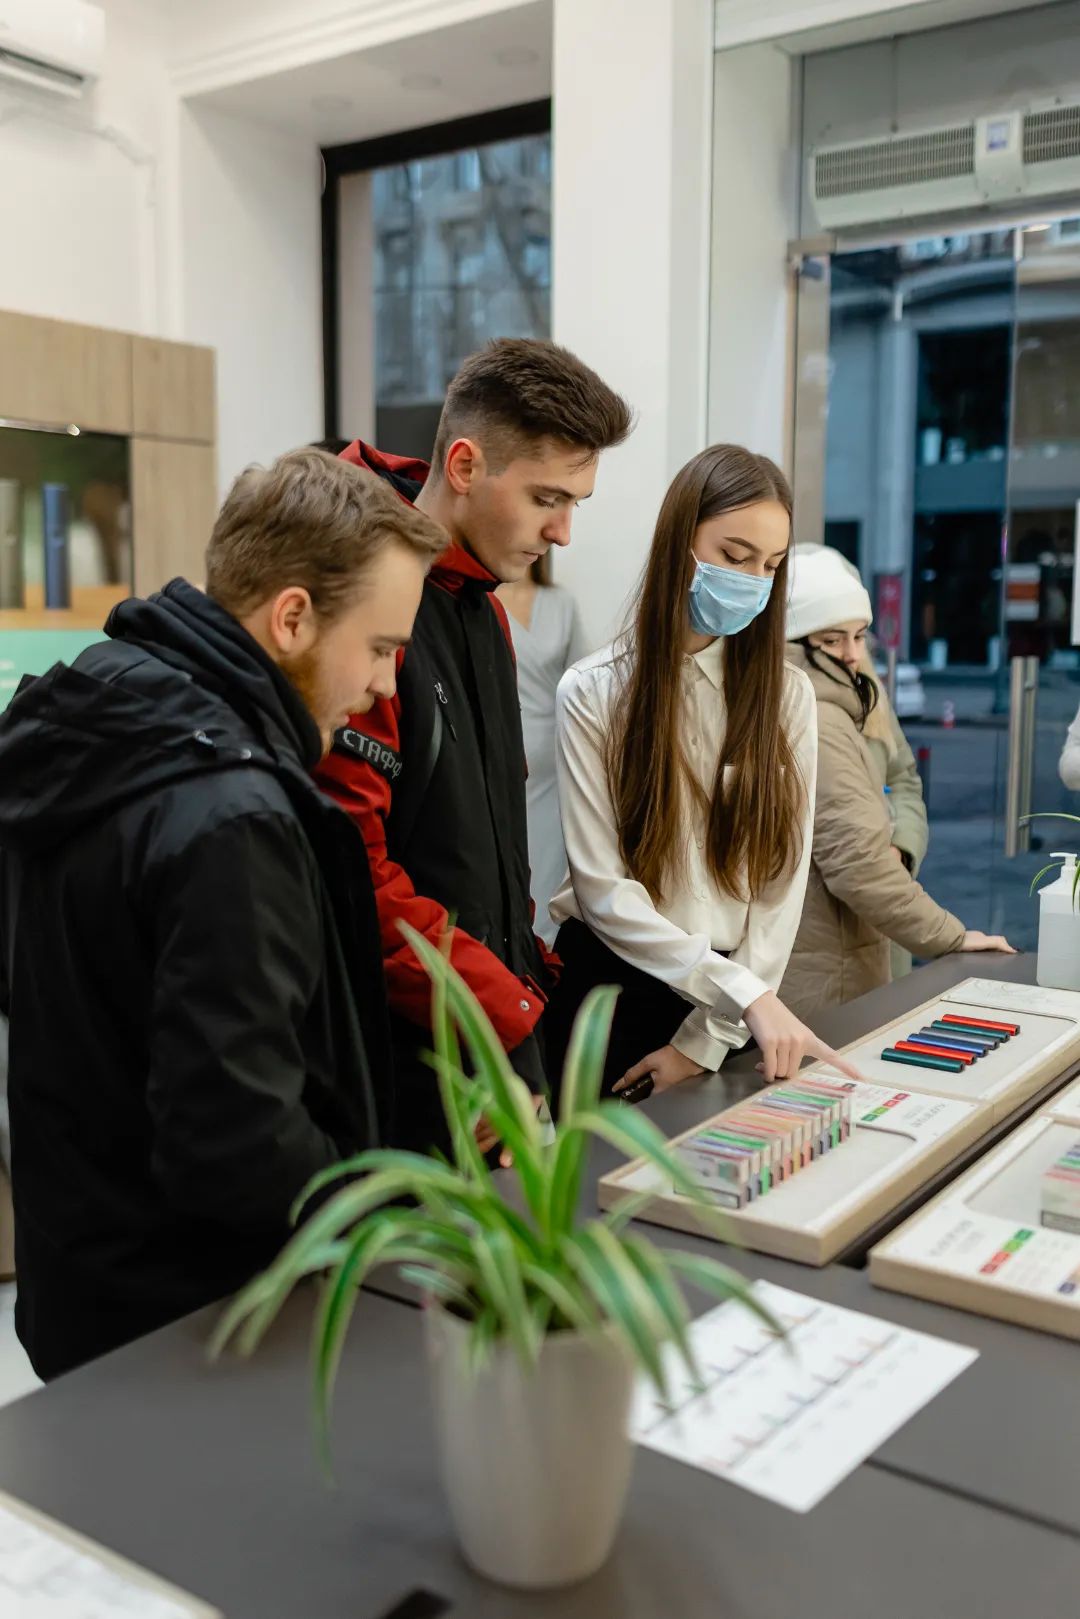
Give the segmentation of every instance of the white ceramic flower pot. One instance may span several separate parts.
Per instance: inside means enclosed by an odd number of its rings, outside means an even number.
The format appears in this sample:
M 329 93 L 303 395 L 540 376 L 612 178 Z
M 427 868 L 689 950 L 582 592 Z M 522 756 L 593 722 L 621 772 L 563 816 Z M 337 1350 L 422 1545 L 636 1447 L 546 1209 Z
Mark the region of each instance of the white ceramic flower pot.
M 477 1374 L 467 1362 L 467 1323 L 433 1305 L 425 1313 L 442 1471 L 452 1516 L 466 1558 L 485 1577 L 519 1588 L 554 1587 L 583 1579 L 599 1568 L 609 1553 L 620 1519 L 632 1463 L 628 1426 L 634 1372 L 625 1355 L 612 1341 L 597 1344 L 569 1331 L 547 1338 L 535 1367 L 527 1371 L 511 1348 L 500 1344 Z

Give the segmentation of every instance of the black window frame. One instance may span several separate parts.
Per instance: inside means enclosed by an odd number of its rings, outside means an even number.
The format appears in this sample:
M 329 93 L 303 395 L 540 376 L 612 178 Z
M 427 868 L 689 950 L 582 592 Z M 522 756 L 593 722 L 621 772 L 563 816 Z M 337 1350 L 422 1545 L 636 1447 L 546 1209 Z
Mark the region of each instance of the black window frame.
M 340 439 L 339 296 L 339 182 L 345 176 L 451 153 L 469 148 L 551 132 L 552 123 L 552 99 L 543 99 L 369 139 L 321 148 L 323 179 L 321 212 L 322 320 L 324 438 Z

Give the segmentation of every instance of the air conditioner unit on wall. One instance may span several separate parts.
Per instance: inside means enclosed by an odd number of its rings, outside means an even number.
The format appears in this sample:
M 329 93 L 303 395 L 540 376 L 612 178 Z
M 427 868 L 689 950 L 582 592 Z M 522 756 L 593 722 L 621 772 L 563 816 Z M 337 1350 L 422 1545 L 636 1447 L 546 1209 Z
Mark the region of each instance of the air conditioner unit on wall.
M 70 96 L 79 96 L 102 73 L 105 39 L 105 17 L 101 7 L 86 0 L 0 0 L 0 80 Z
M 808 181 L 821 228 L 836 229 L 980 209 L 1067 193 L 1080 194 L 1080 100 L 1018 109 L 932 129 L 811 149 Z

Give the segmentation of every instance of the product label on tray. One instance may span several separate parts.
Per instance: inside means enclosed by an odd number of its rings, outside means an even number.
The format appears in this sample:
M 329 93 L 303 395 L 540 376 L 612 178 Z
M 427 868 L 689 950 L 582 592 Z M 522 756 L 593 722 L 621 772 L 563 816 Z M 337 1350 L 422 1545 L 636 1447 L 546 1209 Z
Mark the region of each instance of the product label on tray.
M 1041 1226 L 1025 1226 L 972 1209 L 958 1201 L 929 1210 L 889 1246 L 889 1257 L 924 1266 L 960 1277 L 1002 1284 L 1013 1290 L 1080 1306 L 1080 1235 L 1054 1231 Z
M 851 1092 L 853 1104 L 853 1122 L 857 1127 L 883 1130 L 906 1135 L 921 1144 L 928 1144 L 947 1134 L 972 1114 L 973 1104 L 964 1100 L 919 1093 L 848 1080 L 823 1066 L 820 1071 L 823 1077 Z
M 1067 1018 L 1075 1022 L 1080 1020 L 1080 992 L 1047 988 L 1043 986 L 976 979 L 971 979 L 949 990 L 942 996 L 943 1000 L 984 1006 L 989 1009 L 1012 1014 L 1027 1012 Z

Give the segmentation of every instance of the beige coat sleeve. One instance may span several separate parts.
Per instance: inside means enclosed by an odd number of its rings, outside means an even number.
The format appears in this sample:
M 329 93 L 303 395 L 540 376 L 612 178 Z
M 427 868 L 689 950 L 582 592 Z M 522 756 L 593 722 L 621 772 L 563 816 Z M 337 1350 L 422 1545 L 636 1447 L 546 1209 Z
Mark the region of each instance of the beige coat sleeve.
M 826 887 L 833 896 L 876 930 L 918 956 L 935 957 L 956 949 L 963 940 L 964 924 L 937 904 L 891 853 L 890 829 L 882 795 L 877 792 L 866 769 L 862 740 L 853 719 L 832 704 L 818 703 L 819 755 L 813 858 Z
M 890 709 L 889 717 L 896 747 L 889 761 L 886 778 L 895 819 L 893 837 L 893 843 L 911 858 L 916 876 L 927 851 L 929 837 L 927 813 L 915 758 L 897 719 Z

